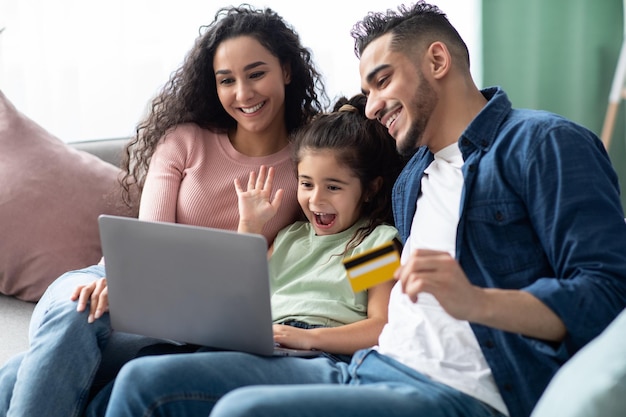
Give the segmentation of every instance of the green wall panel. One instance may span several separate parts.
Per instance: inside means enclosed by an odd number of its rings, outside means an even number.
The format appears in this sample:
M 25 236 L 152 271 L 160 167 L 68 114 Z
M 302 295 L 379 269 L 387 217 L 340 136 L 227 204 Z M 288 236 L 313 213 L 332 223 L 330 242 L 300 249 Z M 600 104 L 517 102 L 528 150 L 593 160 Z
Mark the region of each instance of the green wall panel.
M 623 23 L 622 0 L 482 0 L 483 10 L 483 86 L 500 85 L 506 90 L 515 107 L 542 109 L 560 114 L 589 128 L 600 136 L 614 72 L 623 38 Z M 626 208 L 626 103 L 621 103 L 610 147 L 610 156 L 619 175 L 622 192 L 622 205 Z

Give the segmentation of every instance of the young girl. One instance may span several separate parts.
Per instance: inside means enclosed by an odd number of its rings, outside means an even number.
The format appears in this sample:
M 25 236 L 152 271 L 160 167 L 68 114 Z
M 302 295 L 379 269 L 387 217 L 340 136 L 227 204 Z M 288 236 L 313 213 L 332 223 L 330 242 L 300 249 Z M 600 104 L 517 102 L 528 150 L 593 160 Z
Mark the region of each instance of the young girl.
M 351 354 L 359 349 L 374 345 L 387 318 L 387 305 L 392 282 L 387 282 L 355 294 L 352 290 L 342 263 L 343 259 L 390 241 L 398 236 L 396 229 L 388 224 L 391 220 L 391 189 L 401 165 L 393 140 L 379 122 L 364 117 L 365 97 L 359 94 L 348 101 L 341 99 L 335 107 L 335 112 L 318 116 L 314 121 L 297 132 L 294 138 L 295 162 L 297 167 L 298 201 L 308 221 L 300 221 L 280 230 L 270 250 L 270 273 L 275 341 L 287 347 L 325 351 L 323 358 L 312 359 L 281 357 L 267 359 L 283 361 L 287 373 L 290 361 L 308 361 L 313 369 L 317 361 L 342 360 L 334 354 Z M 129 362 L 117 376 L 106 416 L 157 415 L 207 416 L 215 400 L 204 367 L 208 355 L 216 355 L 234 366 L 245 366 L 247 353 L 206 351 L 189 354 L 142 357 Z M 261 167 L 258 174 L 252 171 L 245 187 L 240 180 L 235 180 L 240 212 L 239 231 L 258 233 L 278 211 L 284 201 L 283 192 L 279 189 L 272 199 L 274 169 Z
M 203 30 L 183 63 L 153 102 L 148 117 L 139 124 L 136 137 L 127 146 L 123 184 L 128 197 L 137 186 L 141 192 L 139 219 L 174 222 L 236 230 L 238 223 L 237 199 L 232 190 L 232 178 L 247 178 L 248 173 L 260 165 L 273 166 L 276 172 L 276 182 L 284 190 L 285 202 L 280 211 L 261 231 L 271 244 L 277 232 L 300 217 L 292 175 L 290 134 L 308 121 L 324 107 L 317 98 L 322 86 L 308 50 L 301 46 L 298 36 L 284 20 L 270 9 L 258 10 L 248 7 L 221 8 L 212 23 Z M 78 416 L 84 411 L 93 382 L 112 377 L 121 364 L 134 356 L 139 347 L 154 342 L 150 339 L 112 333 L 108 316 L 105 270 L 102 264 L 65 274 L 53 283 L 39 302 L 31 321 L 30 350 L 7 363 L 0 371 L 0 415 L 17 416 L 53 415 L 58 416 Z M 100 367 L 105 347 L 114 357 L 109 356 Z
M 400 166 L 394 142 L 380 124 L 366 120 L 359 110 L 364 108 L 365 98 L 359 94 L 349 102 L 339 101 L 335 113 L 319 116 L 314 122 L 297 133 L 294 139 L 298 184 L 298 202 L 308 221 L 300 221 L 280 231 L 270 250 L 270 270 L 274 321 L 291 326 L 275 325 L 275 340 L 281 344 L 302 349 L 313 349 L 336 353 L 350 354 L 361 347 L 373 345 L 387 320 L 387 305 L 391 283 L 382 284 L 367 291 L 354 294 L 348 282 L 342 259 L 392 240 L 396 235 L 396 229 L 384 223 L 391 223 L 390 189 Z M 279 209 L 282 198 L 281 190 L 270 200 L 274 170 L 262 167 L 258 176 L 251 172 L 246 190 L 235 179 L 240 211 L 239 231 L 259 233 Z M 301 330 L 309 326 L 321 326 L 314 330 Z

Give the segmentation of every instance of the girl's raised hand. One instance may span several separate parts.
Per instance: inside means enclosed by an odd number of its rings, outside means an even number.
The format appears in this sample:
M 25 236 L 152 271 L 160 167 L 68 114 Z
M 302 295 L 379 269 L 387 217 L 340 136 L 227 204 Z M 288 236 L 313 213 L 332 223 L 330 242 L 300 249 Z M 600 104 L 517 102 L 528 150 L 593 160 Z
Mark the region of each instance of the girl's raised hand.
M 254 172 L 250 172 L 247 186 L 247 189 L 243 189 L 242 185 L 238 179 L 234 180 L 235 187 L 238 198 L 239 217 L 240 216 L 238 232 L 261 233 L 265 224 L 276 215 L 281 204 L 283 195 L 283 189 L 277 190 L 272 200 L 272 192 L 274 173 L 274 167 L 261 166 L 258 175 Z

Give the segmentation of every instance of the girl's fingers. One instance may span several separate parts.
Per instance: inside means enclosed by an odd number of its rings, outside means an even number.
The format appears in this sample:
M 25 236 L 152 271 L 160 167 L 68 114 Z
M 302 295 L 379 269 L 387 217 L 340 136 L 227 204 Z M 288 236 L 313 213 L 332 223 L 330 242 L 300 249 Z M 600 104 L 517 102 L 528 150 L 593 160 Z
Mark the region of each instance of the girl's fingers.
M 248 183 L 247 188 L 248 191 L 254 189 L 257 181 L 257 177 L 256 172 L 252 171 L 251 171 L 249 175 Z
M 271 190 L 273 185 L 273 182 L 275 171 L 273 167 L 270 167 L 267 171 L 267 177 L 265 181 L 264 188 L 262 189 L 267 190 Z
M 276 191 L 272 204 L 277 210 L 280 206 L 283 198 L 284 193 L 283 189 L 280 189 Z
M 267 167 L 263 165 L 259 168 L 259 173 L 257 179 L 256 185 L 256 189 L 263 190 L 265 187 L 267 176 Z
M 242 190 L 241 184 L 239 180 L 240 179 L 235 178 L 234 180 L 234 184 L 236 192 L 238 195 L 242 193 L 243 193 L 243 188 Z
M 272 167 L 269 168 L 263 165 L 259 168 L 259 172 L 251 171 L 249 174 L 247 185 L 247 189 L 245 191 L 243 188 L 240 180 L 235 177 L 234 182 L 235 189 L 238 194 L 255 190 L 264 191 L 271 190 L 273 182 L 274 174 L 274 168 Z

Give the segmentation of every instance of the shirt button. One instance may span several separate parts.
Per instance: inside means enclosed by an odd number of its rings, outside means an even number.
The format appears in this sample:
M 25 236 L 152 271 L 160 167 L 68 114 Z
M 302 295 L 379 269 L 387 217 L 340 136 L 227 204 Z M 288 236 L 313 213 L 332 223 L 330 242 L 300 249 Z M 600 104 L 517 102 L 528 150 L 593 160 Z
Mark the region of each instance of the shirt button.
M 495 214 L 495 217 L 496 221 L 503 221 L 505 216 L 504 215 L 501 211 L 497 211 Z
M 494 344 L 492 340 L 490 339 L 485 342 L 485 347 L 489 349 L 492 349 L 494 346 Z
M 506 384 L 503 384 L 503 389 L 508 392 L 514 391 L 513 390 L 513 388 L 512 384 L 508 383 L 504 383 Z
M 470 144 L 469 140 L 467 139 L 462 139 L 461 145 L 462 144 L 464 146 L 469 146 Z
M 470 172 L 474 172 L 476 168 L 475 164 L 470 164 L 469 169 Z

